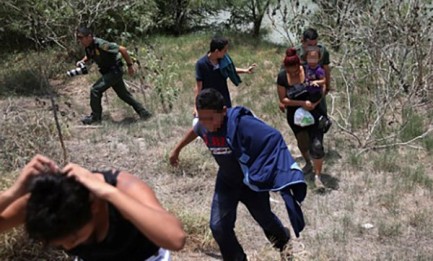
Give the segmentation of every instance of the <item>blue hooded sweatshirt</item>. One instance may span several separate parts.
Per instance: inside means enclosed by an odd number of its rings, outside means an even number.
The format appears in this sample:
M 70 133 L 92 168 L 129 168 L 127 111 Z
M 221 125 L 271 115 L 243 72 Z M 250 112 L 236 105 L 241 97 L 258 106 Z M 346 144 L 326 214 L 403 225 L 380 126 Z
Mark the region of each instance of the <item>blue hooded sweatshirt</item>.
M 303 215 L 300 204 L 306 197 L 307 187 L 302 171 L 292 157 L 280 132 L 256 118 L 250 110 L 244 107 L 239 106 L 227 110 L 227 130 L 226 139 L 234 155 L 238 160 L 244 175 L 243 182 L 254 191 L 280 191 L 285 203 L 293 229 L 298 238 L 305 225 Z

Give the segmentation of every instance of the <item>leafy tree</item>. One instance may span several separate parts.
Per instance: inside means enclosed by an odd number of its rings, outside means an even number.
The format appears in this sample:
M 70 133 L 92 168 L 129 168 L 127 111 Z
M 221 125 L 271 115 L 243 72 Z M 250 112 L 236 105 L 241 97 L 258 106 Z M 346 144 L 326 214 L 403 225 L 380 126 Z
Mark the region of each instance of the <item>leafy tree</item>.
M 248 24 L 253 23 L 252 35 L 255 37 L 259 37 L 262 21 L 264 16 L 272 4 L 277 2 L 274 0 L 225 0 L 226 5 L 231 15 L 230 24 L 236 26 Z
M 50 42 L 54 42 L 60 46 L 65 47 L 60 41 L 65 35 L 62 31 L 67 31 L 68 25 L 72 22 L 69 18 L 72 16 L 66 14 L 70 11 L 65 2 L 57 0 L 50 1 L 46 0 L 44 1 L 28 0 L 24 1 L 16 0 L 5 0 L 0 8 L 0 12 L 4 20 L 2 33 L 5 35 L 6 43 L 9 42 L 13 44 L 14 39 L 8 38 L 9 34 L 15 36 L 19 36 L 19 39 L 27 39 L 33 42 L 38 47 L 43 46 Z
M 73 43 L 73 34 L 74 30 L 78 25 L 83 24 L 91 27 L 97 32 L 103 34 L 120 34 L 124 32 L 139 36 L 153 29 L 156 25 L 155 20 L 156 6 L 153 0 L 146 0 L 142 1 L 134 0 L 115 1 L 103 0 L 5 0 L 0 7 L 0 13 L 4 20 L 0 28 L 0 32 L 6 40 L 6 44 L 9 40 L 9 45 L 12 45 L 14 39 L 6 36 L 13 35 L 32 41 L 37 48 L 54 44 L 66 49 L 68 44 Z
M 194 0 L 175 0 L 171 1 L 161 0 L 155 0 L 158 8 L 158 19 L 157 23 L 159 28 L 168 32 L 178 35 L 186 32 L 187 31 L 200 25 L 207 16 L 215 13 L 219 9 L 219 5 L 218 1 Z

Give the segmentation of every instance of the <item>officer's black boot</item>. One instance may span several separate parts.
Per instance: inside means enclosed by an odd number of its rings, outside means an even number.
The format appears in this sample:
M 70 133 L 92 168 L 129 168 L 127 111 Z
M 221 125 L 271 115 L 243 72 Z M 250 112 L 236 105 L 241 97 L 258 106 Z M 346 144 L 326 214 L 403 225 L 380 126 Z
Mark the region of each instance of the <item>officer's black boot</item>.
M 152 115 L 150 112 L 145 109 L 142 110 L 138 113 L 140 117 L 141 120 L 145 120 L 149 119 Z
M 95 123 L 99 123 L 101 121 L 101 117 L 100 116 L 96 116 L 92 113 L 91 115 L 86 116 L 81 120 L 84 125 L 89 125 Z

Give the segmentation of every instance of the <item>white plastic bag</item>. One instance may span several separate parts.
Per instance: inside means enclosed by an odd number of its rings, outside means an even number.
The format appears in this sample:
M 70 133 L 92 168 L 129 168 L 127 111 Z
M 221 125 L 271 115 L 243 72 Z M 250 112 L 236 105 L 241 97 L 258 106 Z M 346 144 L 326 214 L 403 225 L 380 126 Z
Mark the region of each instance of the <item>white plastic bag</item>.
M 315 122 L 314 118 L 310 112 L 301 107 L 295 111 L 294 120 L 295 125 L 297 125 L 303 127 L 309 126 L 314 124 Z
M 192 123 L 192 127 L 194 127 L 199 121 L 198 117 L 194 117 Z

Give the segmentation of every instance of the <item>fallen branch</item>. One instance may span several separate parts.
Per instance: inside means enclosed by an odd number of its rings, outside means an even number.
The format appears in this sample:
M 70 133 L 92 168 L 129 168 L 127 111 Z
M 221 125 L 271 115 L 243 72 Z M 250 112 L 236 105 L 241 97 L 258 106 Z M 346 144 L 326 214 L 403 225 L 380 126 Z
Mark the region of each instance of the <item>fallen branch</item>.
M 417 149 L 421 149 L 423 148 L 418 146 L 414 146 L 410 143 L 412 143 L 427 136 L 429 133 L 433 131 L 433 127 L 432 127 L 427 130 L 427 131 L 420 135 L 408 141 L 404 142 L 400 142 L 389 144 L 378 145 L 365 148 L 359 151 L 356 155 L 358 156 L 365 152 L 369 150 L 373 150 L 382 149 L 393 147 L 402 146 L 406 146 Z

